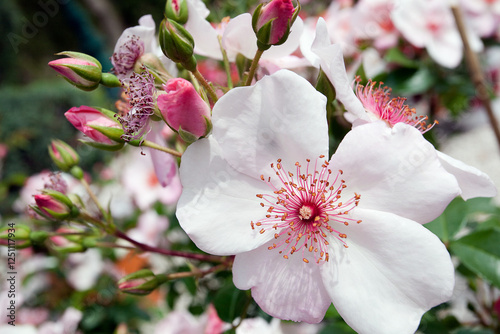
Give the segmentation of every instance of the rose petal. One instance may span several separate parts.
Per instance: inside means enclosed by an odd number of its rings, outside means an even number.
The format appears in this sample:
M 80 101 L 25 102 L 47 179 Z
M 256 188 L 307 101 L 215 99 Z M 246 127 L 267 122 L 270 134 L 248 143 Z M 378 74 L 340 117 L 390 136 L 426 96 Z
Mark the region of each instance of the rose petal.
M 180 225 L 201 250 L 212 254 L 229 255 L 244 252 L 254 249 L 274 236 L 269 233 L 259 234 L 249 224 L 262 218 L 260 199 L 255 196 L 269 190 L 265 183 L 246 176 L 238 172 L 228 165 L 221 157 L 221 150 L 212 135 L 209 138 L 200 140 L 190 145 L 183 155 L 180 172 L 183 191 L 177 206 L 177 215 Z
M 221 146 L 224 157 L 233 168 L 252 177 L 257 178 L 262 174 L 268 176 L 274 173 L 268 165 L 281 157 L 285 166 L 291 166 L 288 170 L 296 169 L 293 164 L 306 158 L 316 159 L 319 155 L 328 153 L 328 137 L 325 108 L 325 97 L 314 89 L 306 80 L 294 73 L 286 70 L 281 70 L 270 76 L 266 76 L 251 87 L 235 88 L 222 97 L 215 105 L 213 111 L 213 135 Z
M 497 195 L 497 189 L 493 182 L 489 177 L 489 176 L 477 169 L 451 157 L 441 152 L 437 151 L 438 157 L 443 167 L 456 178 L 457 181 L 462 192 L 461 195 L 464 200 L 476 197 L 493 197 Z
M 413 127 L 399 122 L 391 129 L 383 122 L 375 122 L 357 126 L 346 135 L 331 160 L 331 167 L 333 171 L 340 169 L 344 171 L 343 178 L 346 182 L 347 187 L 345 191 L 351 194 L 355 192 L 361 195 L 359 207 L 389 212 L 423 223 L 429 222 L 441 214 L 451 200 L 461 193 L 455 178 L 444 169 L 438 159 L 433 146 L 425 140 L 419 131 Z
M 311 49 L 314 54 L 319 58 L 319 62 L 321 68 L 325 73 L 334 87 L 336 92 L 336 97 L 344 106 L 348 112 L 353 113 L 357 118 L 366 119 L 367 117 L 364 107 L 356 96 L 351 86 L 350 80 L 348 79 L 344 63 L 343 54 L 340 45 L 329 43 L 327 28 L 324 19 L 320 18 L 317 23 L 316 30 L 316 36 Z M 311 59 L 310 62 L 317 64 L 318 59 Z
M 420 224 L 392 214 L 357 208 L 351 212 L 354 219 L 362 219 L 361 223 L 338 227 L 347 235 L 346 242 L 349 247 L 345 249 L 341 243 L 332 241 L 330 245 L 333 249 L 330 255 L 330 261 L 320 269 L 324 284 L 336 308 L 347 323 L 359 333 L 382 334 L 414 333 L 419 324 L 422 314 L 432 307 L 450 299 L 454 284 L 454 268 L 446 248 L 437 237 Z
M 319 266 L 313 263 L 304 263 L 300 255 L 295 254 L 286 259 L 276 250 L 268 250 L 268 246 L 272 245 L 272 241 L 267 244 L 252 251 L 236 255 L 233 265 L 233 280 L 236 287 L 244 290 L 252 288 L 252 297 L 266 313 L 284 320 L 303 321 L 311 323 L 317 323 L 321 321 L 331 303 L 330 299 L 323 285 L 319 271 Z

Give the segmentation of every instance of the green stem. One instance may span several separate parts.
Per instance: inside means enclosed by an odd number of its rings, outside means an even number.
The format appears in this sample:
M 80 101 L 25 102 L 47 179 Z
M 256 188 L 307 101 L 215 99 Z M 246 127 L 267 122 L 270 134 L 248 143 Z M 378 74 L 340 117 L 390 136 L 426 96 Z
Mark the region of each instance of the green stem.
M 231 263 L 223 263 L 205 270 L 198 270 L 186 272 L 181 272 L 169 274 L 166 275 L 166 279 L 170 281 L 171 280 L 172 280 L 189 277 L 193 277 L 201 278 L 211 273 L 230 268 Z
M 207 81 L 199 71 L 196 67 L 195 71 L 192 72 L 195 77 L 202 85 L 206 90 L 210 97 L 213 103 L 216 103 L 218 100 L 216 93 Z
M 246 81 L 245 86 L 249 86 L 250 85 L 252 81 L 260 59 L 264 51 L 265 50 L 262 50 L 258 49 L 255 55 L 250 68 L 248 76 Z
M 100 204 L 100 203 L 93 191 L 91 190 L 90 186 L 83 176 L 80 180 L 82 184 L 85 188 L 89 195 L 91 199 L 97 207 L 101 213 L 103 217 L 108 217 L 107 213 Z
M 142 143 L 142 146 L 150 147 L 151 148 L 168 153 L 172 155 L 177 157 L 181 157 L 182 155 L 183 154 L 175 150 L 159 145 L 153 142 L 148 140 L 144 140 Z
M 227 78 L 227 85 L 228 89 L 232 89 L 233 87 L 233 83 L 231 77 L 231 73 L 230 64 L 228 59 L 227 54 L 225 50 L 222 45 L 222 38 L 219 34 L 218 38 L 221 52 L 222 53 L 224 66 Z

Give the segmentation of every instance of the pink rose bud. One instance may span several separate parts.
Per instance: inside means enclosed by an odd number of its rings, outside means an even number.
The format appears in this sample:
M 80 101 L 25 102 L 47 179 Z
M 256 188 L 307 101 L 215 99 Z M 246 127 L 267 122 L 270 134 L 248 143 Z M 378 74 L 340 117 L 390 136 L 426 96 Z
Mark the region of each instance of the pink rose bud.
M 33 208 L 37 213 L 49 219 L 63 220 L 69 217 L 73 217 L 78 215 L 78 210 L 73 204 L 71 200 L 64 194 L 54 190 L 46 189 L 41 193 L 34 195 L 35 203 L 37 204 Z
M 211 129 L 210 112 L 210 108 L 207 103 L 203 100 L 189 81 L 181 78 L 175 78 L 168 81 L 163 87 L 167 94 L 160 94 L 157 100 L 158 107 L 165 121 L 171 128 L 179 133 L 182 139 L 189 143 L 193 142 L 199 138 L 208 134 Z
M 64 142 L 60 140 L 53 140 L 48 148 L 49 154 L 56 166 L 63 171 L 69 171 L 72 167 L 77 165 L 79 161 L 79 157 L 74 149 L 70 146 Z
M 82 106 L 80 107 L 74 107 L 68 110 L 65 114 L 65 116 L 74 127 L 96 142 L 104 144 L 113 145 L 117 143 L 110 139 L 110 135 L 103 134 L 103 129 L 121 129 L 121 126 L 118 122 L 111 118 L 100 110 L 86 106 Z M 113 139 L 119 139 L 119 134 L 118 137 Z M 124 134 L 122 130 L 120 134 Z
M 294 8 L 291 0 L 273 0 L 265 5 L 261 4 L 255 11 L 252 18 L 252 26 L 257 36 L 259 49 L 264 50 L 268 49 L 270 46 L 283 44 L 287 39 L 290 32 L 290 28 L 297 16 L 300 6 Z
M 188 11 L 187 0 L 167 0 L 165 8 L 165 17 L 169 19 L 173 20 L 180 24 L 185 24 L 188 19 Z
M 57 230 L 55 235 L 50 236 L 49 238 L 53 246 L 54 250 L 63 253 L 69 253 L 82 252 L 86 250 L 82 243 L 83 239 L 83 236 L 77 233 L 82 233 L 82 230 L 71 228 L 62 227 Z
M 119 290 L 125 293 L 137 295 L 146 295 L 150 293 L 167 280 L 165 275 L 155 275 L 151 270 L 147 269 L 143 269 L 128 275 L 119 280 L 117 284 Z
M 47 64 L 50 66 L 65 78 L 70 83 L 83 90 L 89 91 L 98 87 L 101 80 L 102 73 L 102 67 L 98 60 L 85 54 L 76 52 L 62 52 L 56 55 L 64 55 L 70 58 L 63 58 L 51 61 Z

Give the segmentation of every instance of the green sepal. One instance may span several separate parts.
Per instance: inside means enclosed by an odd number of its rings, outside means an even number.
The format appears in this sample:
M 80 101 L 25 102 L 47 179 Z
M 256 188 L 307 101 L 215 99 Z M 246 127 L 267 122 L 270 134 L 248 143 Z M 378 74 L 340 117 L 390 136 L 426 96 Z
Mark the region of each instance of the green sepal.
M 123 148 L 123 147 L 125 143 L 124 142 L 120 143 L 116 143 L 115 145 L 109 144 L 104 144 L 95 142 L 87 141 L 80 139 L 79 140 L 79 141 L 85 144 L 95 148 L 104 150 L 109 151 L 117 151 Z
M 205 138 L 212 130 L 213 126 L 211 121 L 209 117 L 203 116 L 205 120 L 206 124 L 206 130 L 204 136 Z
M 90 127 L 98 131 L 103 134 L 108 138 L 118 143 L 123 143 L 126 141 L 124 141 L 121 136 L 125 133 L 124 132 L 122 128 L 109 127 L 98 125 L 87 125 Z
M 195 135 L 189 132 L 184 130 L 180 127 L 179 128 L 178 132 L 182 140 L 186 142 L 188 144 L 190 144 L 198 140 L 199 138 Z
M 96 64 L 98 68 L 102 70 L 102 66 L 100 62 L 95 58 L 86 54 L 78 52 L 70 51 L 63 51 L 65 52 L 56 53 L 56 55 L 62 55 L 67 56 L 72 58 L 85 60 L 89 62 L 94 63 Z
M 110 88 L 121 87 L 122 85 L 120 81 L 117 76 L 116 76 L 111 73 L 102 73 L 100 83 L 105 86 Z
M 32 231 L 30 234 L 30 240 L 31 240 L 33 244 L 43 244 L 48 237 L 49 236 L 48 232 L 44 231 Z
M 187 2 L 186 0 L 181 0 L 179 1 L 180 9 L 179 7 L 179 12 L 176 12 L 173 8 L 172 4 L 172 0 L 167 0 L 165 7 L 165 17 L 169 19 L 171 19 L 179 23 L 180 24 L 185 24 L 187 21 L 189 16 Z

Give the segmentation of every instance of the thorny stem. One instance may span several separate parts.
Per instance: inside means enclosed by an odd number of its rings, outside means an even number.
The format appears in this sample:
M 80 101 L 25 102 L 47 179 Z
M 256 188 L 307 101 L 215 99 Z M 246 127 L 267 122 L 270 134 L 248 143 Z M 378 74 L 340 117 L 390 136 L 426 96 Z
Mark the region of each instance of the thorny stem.
M 485 108 L 500 150 L 500 129 L 498 123 L 494 114 L 488 92 L 489 92 L 484 75 L 481 69 L 479 61 L 477 56 L 472 49 L 468 40 L 464 21 L 460 9 L 456 6 L 451 6 L 452 11 L 462 40 L 464 45 L 464 50 L 470 73 L 470 76 L 476 89 L 477 95 L 479 99 Z
M 264 51 L 265 50 L 262 50 L 258 49 L 255 55 L 251 65 L 247 79 L 245 83 L 245 86 L 249 86 L 250 85 L 252 81 L 260 59 Z
M 161 254 L 169 256 L 174 256 L 187 258 L 201 261 L 214 262 L 223 263 L 221 264 L 227 265 L 232 262 L 232 258 L 204 254 L 184 252 L 182 251 L 168 250 L 150 246 L 139 242 L 132 239 L 122 232 L 117 230 L 113 233 L 117 237 L 125 240 L 133 244 L 143 251 L 147 251 Z
M 172 155 L 177 157 L 181 157 L 182 155 L 182 153 L 172 149 L 159 145 L 153 142 L 148 140 L 144 140 L 142 143 L 142 146 L 150 147 L 151 148 L 168 153 Z
M 207 81 L 203 76 L 198 70 L 196 67 L 195 71 L 192 72 L 196 79 L 201 83 L 208 93 L 213 103 L 216 103 L 218 100 L 216 93 Z

